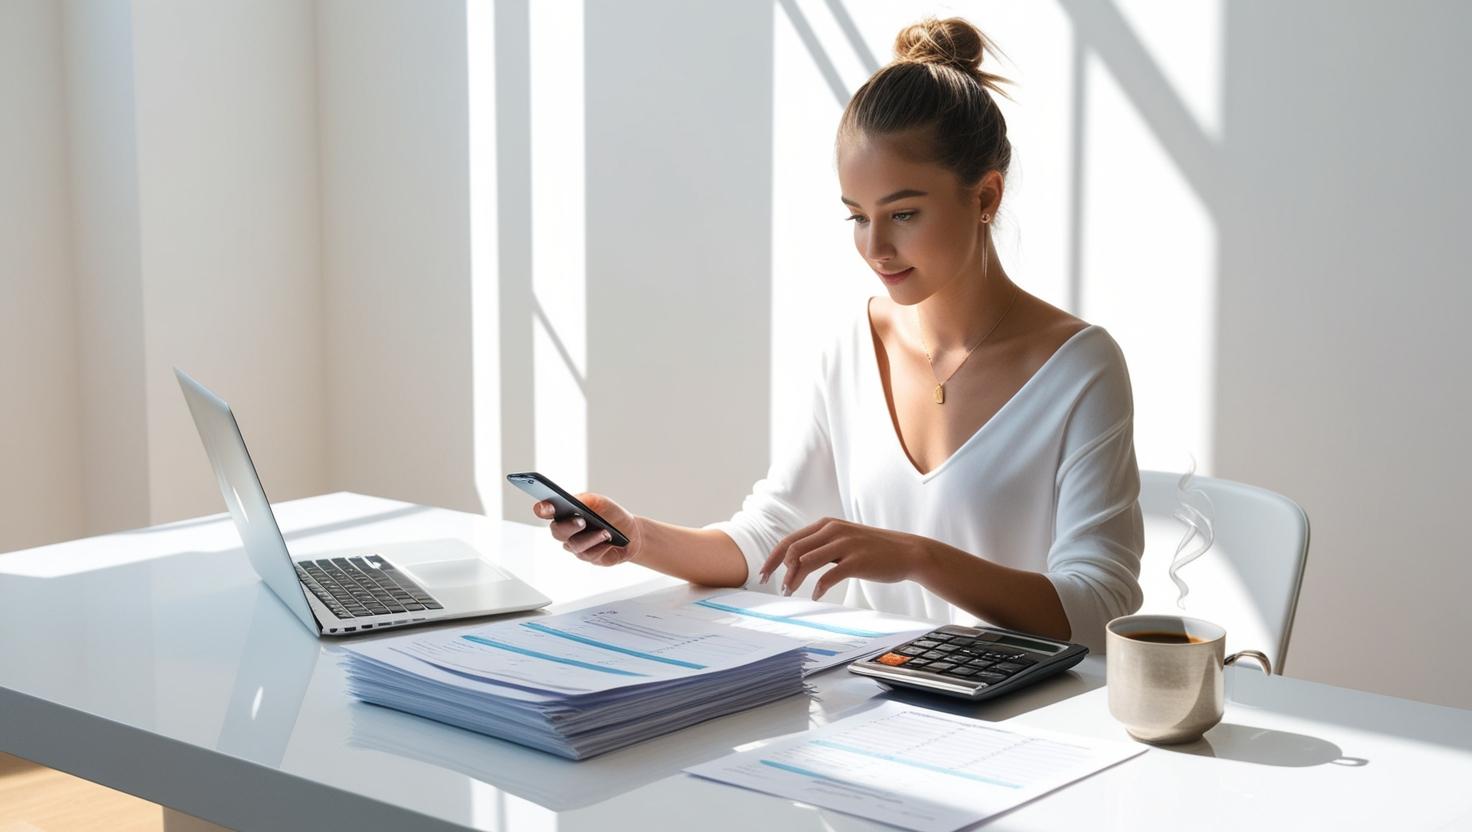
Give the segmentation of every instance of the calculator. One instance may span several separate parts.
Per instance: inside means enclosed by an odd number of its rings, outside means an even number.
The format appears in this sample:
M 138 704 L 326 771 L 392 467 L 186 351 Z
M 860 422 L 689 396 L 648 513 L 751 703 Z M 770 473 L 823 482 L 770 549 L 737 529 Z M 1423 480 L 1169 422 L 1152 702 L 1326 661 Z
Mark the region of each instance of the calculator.
M 1076 665 L 1090 652 L 1085 646 L 987 626 L 973 628 L 948 624 L 918 638 L 849 665 L 850 672 L 871 677 L 887 685 L 922 689 L 976 701 L 991 699 L 1022 688 Z

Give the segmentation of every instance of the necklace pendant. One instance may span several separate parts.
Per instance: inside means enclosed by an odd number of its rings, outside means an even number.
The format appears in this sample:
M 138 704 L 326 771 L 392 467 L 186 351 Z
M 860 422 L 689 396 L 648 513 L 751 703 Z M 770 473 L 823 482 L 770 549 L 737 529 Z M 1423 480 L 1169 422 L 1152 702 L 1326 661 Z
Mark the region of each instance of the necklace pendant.
M 934 400 L 936 404 L 944 404 L 945 400 L 944 384 L 937 384 L 934 390 Z

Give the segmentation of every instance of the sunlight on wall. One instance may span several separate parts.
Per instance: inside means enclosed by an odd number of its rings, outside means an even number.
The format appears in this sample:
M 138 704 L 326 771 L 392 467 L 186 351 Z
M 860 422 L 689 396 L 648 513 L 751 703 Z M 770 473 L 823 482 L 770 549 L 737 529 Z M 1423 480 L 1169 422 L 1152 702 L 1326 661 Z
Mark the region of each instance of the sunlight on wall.
M 1222 140 L 1224 88 L 1225 0 L 1196 0 L 1184 3 L 1173 0 L 1115 0 L 1115 4 L 1133 32 L 1140 40 L 1152 59 L 1160 68 L 1177 95 L 1195 119 L 1199 127 L 1214 141 Z
M 500 388 L 498 249 L 498 224 L 496 172 L 497 147 L 496 136 L 495 56 L 489 45 L 495 44 L 494 9 L 491 0 L 470 0 L 466 3 L 470 237 L 471 255 L 471 291 L 473 478 L 482 513 L 496 520 L 503 514 L 502 488 Z
M 840 201 L 833 155 L 833 139 L 843 104 L 824 77 L 820 62 L 829 62 L 847 90 L 856 89 L 867 76 L 822 3 L 780 3 L 774 18 L 774 114 L 773 141 L 771 435 L 774 447 L 801 422 L 809 404 L 820 353 L 841 324 L 862 313 L 864 299 L 881 288 L 854 249 L 847 211 Z M 816 32 L 820 24 L 827 27 L 820 56 L 814 56 L 798 34 L 804 24 Z
M 1134 385 L 1136 452 L 1142 469 L 1184 470 L 1194 455 L 1200 474 L 1214 471 L 1212 453 L 1217 235 L 1214 218 L 1113 75 L 1096 56 L 1086 51 L 1083 136 L 1081 298 L 1080 315 L 1107 328 L 1125 352 Z M 1204 60 L 1221 49 L 1203 48 Z
M 532 185 L 532 280 L 536 318 L 534 334 L 535 424 L 557 428 L 536 432 L 535 467 L 552 475 L 565 488 L 576 493 L 587 488 L 587 405 L 583 387 L 586 376 L 586 272 L 585 205 L 584 8 L 581 0 L 541 0 L 530 4 L 531 161 Z

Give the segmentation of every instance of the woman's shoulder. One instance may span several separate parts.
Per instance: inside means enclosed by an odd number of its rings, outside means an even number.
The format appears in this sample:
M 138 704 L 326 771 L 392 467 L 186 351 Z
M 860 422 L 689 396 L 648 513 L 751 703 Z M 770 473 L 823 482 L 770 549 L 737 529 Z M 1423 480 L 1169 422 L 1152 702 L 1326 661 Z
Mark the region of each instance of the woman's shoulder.
M 1030 295 L 1025 320 L 1020 322 L 1019 330 L 1021 335 L 1018 351 L 1023 357 L 1023 362 L 1039 368 L 1055 359 L 1081 362 L 1085 364 L 1105 364 L 1122 363 L 1123 357 L 1118 345 L 1105 328 L 1058 308 L 1039 298 Z

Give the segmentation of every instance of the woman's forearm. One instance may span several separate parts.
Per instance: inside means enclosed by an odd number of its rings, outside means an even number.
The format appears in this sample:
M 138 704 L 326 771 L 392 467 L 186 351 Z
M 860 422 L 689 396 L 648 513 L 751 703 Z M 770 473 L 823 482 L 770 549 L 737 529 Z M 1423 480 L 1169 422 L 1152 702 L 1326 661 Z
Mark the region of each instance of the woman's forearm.
M 1067 641 L 1071 635 L 1071 628 L 1056 590 L 1044 574 L 1006 567 L 936 541 L 932 541 L 913 578 L 944 600 L 998 626 Z
M 732 539 L 723 532 L 713 529 L 697 529 L 665 523 L 640 516 L 636 518 L 642 539 L 640 549 L 631 560 L 641 565 L 697 584 L 709 586 L 741 586 L 745 583 L 748 571 L 744 555 Z

